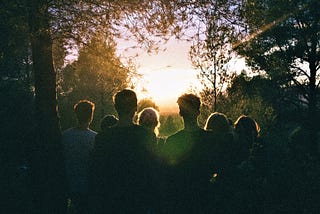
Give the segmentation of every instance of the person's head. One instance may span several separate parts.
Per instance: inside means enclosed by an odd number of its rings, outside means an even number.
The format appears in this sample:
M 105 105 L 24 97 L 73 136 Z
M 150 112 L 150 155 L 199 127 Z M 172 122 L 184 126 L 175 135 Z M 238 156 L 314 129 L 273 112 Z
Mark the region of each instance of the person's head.
M 93 102 L 86 100 L 80 100 L 79 102 L 74 105 L 74 111 L 76 115 L 78 122 L 79 125 L 85 125 L 89 126 L 92 121 L 93 117 L 94 109 L 95 109 L 95 105 Z
M 205 130 L 209 130 L 218 132 L 225 133 L 230 131 L 230 127 L 229 122 L 225 114 L 217 112 L 213 112 L 208 118 L 205 125 Z
M 118 121 L 118 117 L 117 119 L 114 115 L 107 115 L 103 117 L 100 123 L 101 130 L 106 130 L 108 128 L 112 127 L 116 125 Z
M 119 117 L 120 118 L 124 116 L 133 117 L 137 109 L 137 97 L 135 92 L 129 89 L 125 89 L 115 94 L 114 99 L 114 105 Z
M 197 96 L 193 94 L 184 94 L 178 98 L 177 102 L 179 106 L 179 114 L 184 118 L 196 118 L 199 116 L 200 112 L 200 104 L 201 106 L 200 98 Z
M 259 137 L 260 128 L 258 124 L 255 120 L 250 117 L 243 115 L 242 115 L 236 120 L 235 125 L 235 132 L 238 134 L 239 138 L 243 140 L 254 141 Z
M 160 125 L 159 118 L 159 114 L 157 110 L 151 107 L 146 107 L 148 108 L 144 108 L 138 115 L 138 124 L 147 128 L 154 132 L 157 136 L 159 132 L 158 129 Z

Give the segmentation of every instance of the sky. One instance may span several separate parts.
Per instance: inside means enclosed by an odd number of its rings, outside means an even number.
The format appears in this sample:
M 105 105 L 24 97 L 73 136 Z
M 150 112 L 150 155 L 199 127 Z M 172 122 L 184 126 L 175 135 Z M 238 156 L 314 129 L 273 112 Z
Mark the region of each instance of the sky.
M 117 42 L 118 46 L 117 54 L 123 59 L 123 63 L 126 64 L 126 59 L 134 57 L 134 62 L 136 65 L 137 70 L 141 77 L 133 79 L 135 89 L 134 89 L 137 94 L 139 100 L 145 98 L 152 99 L 160 109 L 160 113 L 178 113 L 178 106 L 176 102 L 179 96 L 184 93 L 188 93 L 192 88 L 194 92 L 202 88 L 199 80 L 197 77 L 197 72 L 193 67 L 189 59 L 189 52 L 191 44 L 184 41 L 177 40 L 172 38 L 165 44 L 160 47 L 162 49 L 157 52 L 153 52 L 149 53 L 145 50 L 139 49 L 130 49 L 136 44 L 132 42 L 119 39 Z M 72 61 L 77 57 L 77 53 L 75 52 L 67 56 L 67 61 Z
M 135 62 L 137 65 L 137 70 L 142 76 L 140 79 L 136 80 L 134 86 L 139 99 L 150 98 L 159 106 L 161 113 L 178 113 L 178 106 L 176 102 L 178 97 L 184 93 L 188 93 L 192 88 L 192 91 L 200 91 L 202 87 L 200 81 L 197 77 L 198 71 L 193 67 L 189 58 L 189 52 L 191 44 L 189 43 L 171 38 L 168 43 L 160 48 L 167 50 L 156 53 L 149 53 L 141 50 L 129 51 L 125 49 L 131 45 L 124 43 L 118 42 L 119 54 L 125 57 L 131 56 L 137 53 L 139 54 Z M 229 70 L 239 73 L 245 68 L 245 63 L 243 59 L 233 59 L 229 64 Z
M 176 102 L 178 97 L 184 93 L 190 92 L 190 88 L 197 89 L 201 88 L 200 82 L 197 78 L 197 72 L 193 67 L 189 60 L 189 56 L 190 43 L 171 39 L 167 44 L 161 47 L 162 49 L 166 48 L 166 51 L 160 51 L 157 53 L 149 53 L 141 51 L 136 59 L 138 73 L 142 74 L 140 79 L 135 82 L 135 90 L 138 95 L 138 99 L 151 98 L 159 107 L 161 113 L 172 112 L 178 112 L 178 107 Z M 121 49 L 119 49 L 121 55 L 134 55 L 134 52 L 121 53 Z M 126 45 L 119 43 L 120 48 L 124 51 Z
M 123 59 L 123 63 L 126 64 L 126 59 L 134 57 L 133 63 L 134 61 L 138 73 L 141 74 L 139 78 L 133 78 L 134 89 L 137 94 L 139 100 L 145 98 L 152 99 L 160 109 L 160 113 L 178 113 L 178 106 L 176 102 L 179 96 L 185 93 L 201 91 L 202 86 L 200 80 L 196 77 L 199 73 L 192 65 L 191 61 L 189 59 L 189 53 L 191 44 L 192 43 L 171 38 L 167 43 L 161 46 L 161 51 L 148 53 L 146 50 L 140 49 L 129 49 L 136 44 L 130 42 L 121 40 L 117 41 L 118 47 L 117 54 Z M 232 60 L 229 64 L 229 70 L 239 73 L 245 68 L 245 63 L 243 59 Z M 67 60 L 73 61 L 77 55 L 75 52 L 73 56 L 72 53 Z

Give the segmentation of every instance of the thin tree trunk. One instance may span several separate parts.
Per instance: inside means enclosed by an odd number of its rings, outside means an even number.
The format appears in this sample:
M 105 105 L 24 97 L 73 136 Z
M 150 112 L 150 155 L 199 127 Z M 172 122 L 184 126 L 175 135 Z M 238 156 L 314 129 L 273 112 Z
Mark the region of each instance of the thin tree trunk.
M 318 152 L 317 129 L 317 125 L 318 123 L 316 115 L 317 115 L 317 109 L 316 90 L 316 65 L 315 60 L 310 60 L 309 65 L 310 72 L 310 76 L 309 81 L 310 79 L 309 88 L 309 103 L 308 120 L 307 127 L 310 131 L 310 149 L 313 154 L 314 152 L 316 156 Z

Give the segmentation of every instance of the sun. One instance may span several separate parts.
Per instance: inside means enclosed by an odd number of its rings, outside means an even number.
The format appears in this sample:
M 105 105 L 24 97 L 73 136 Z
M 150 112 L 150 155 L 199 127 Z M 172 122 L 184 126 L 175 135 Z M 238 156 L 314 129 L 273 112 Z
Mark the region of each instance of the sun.
M 195 90 L 197 83 L 198 85 L 195 71 L 191 70 L 178 70 L 167 68 L 166 69 L 148 72 L 143 73 L 143 81 L 141 81 L 139 86 L 141 91 L 137 91 L 141 98 L 151 98 L 160 108 L 160 112 L 178 112 L 178 107 L 176 102 L 179 96 L 184 93 L 188 93 L 193 87 Z
M 138 52 L 130 51 L 121 52 L 121 48 L 119 50 L 121 54 L 134 56 L 137 54 L 135 58 L 138 73 L 140 73 L 143 77 L 133 80 L 135 89 L 139 98 L 151 98 L 160 108 L 160 112 L 178 112 L 178 107 L 176 102 L 179 96 L 190 91 L 191 87 L 193 89 L 199 88 L 200 83 L 197 77 L 198 72 L 194 68 L 189 60 L 190 43 L 172 38 L 160 48 L 165 50 L 150 54 L 142 51 Z M 121 43 L 121 47 L 125 48 L 125 43 Z

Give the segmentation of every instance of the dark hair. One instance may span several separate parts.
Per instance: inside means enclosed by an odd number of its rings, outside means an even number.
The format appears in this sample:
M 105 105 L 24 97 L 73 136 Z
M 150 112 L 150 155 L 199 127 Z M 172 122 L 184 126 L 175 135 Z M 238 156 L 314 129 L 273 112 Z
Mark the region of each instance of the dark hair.
M 179 106 L 181 116 L 185 116 L 190 115 L 195 116 L 199 115 L 200 111 L 200 104 L 201 106 L 200 98 L 197 96 L 193 94 L 184 94 L 178 98 L 177 102 Z
M 108 128 L 116 125 L 118 121 L 118 117 L 117 119 L 114 115 L 107 115 L 103 117 L 100 123 L 100 126 L 101 130 L 104 130 Z
M 95 104 L 93 102 L 86 100 L 80 100 L 79 102 L 74 105 L 74 110 L 79 123 L 83 123 L 92 120 L 93 114 L 95 108 Z
M 123 114 L 132 113 L 130 112 L 135 112 L 137 108 L 137 97 L 135 92 L 129 89 L 125 89 L 115 94 L 114 98 L 114 102 L 115 108 L 118 113 L 119 116 Z
M 255 120 L 250 117 L 243 115 L 242 115 L 236 120 L 235 125 L 235 131 L 238 135 L 239 133 L 239 137 L 245 139 L 250 139 L 257 140 L 259 137 L 260 128 L 258 124 Z
M 205 129 L 207 130 L 211 130 L 225 133 L 229 131 L 230 129 L 229 121 L 228 120 L 225 114 L 217 112 L 213 112 L 208 118 L 205 125 Z

